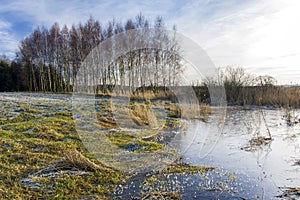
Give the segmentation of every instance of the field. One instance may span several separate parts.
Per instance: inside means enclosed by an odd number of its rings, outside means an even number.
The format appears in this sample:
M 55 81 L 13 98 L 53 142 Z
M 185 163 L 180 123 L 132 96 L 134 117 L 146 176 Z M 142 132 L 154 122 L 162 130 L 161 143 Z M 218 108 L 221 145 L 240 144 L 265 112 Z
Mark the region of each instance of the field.
M 104 199 L 115 191 L 117 186 L 124 182 L 133 175 L 128 173 L 123 173 L 115 169 L 106 166 L 88 152 L 77 133 L 71 110 L 70 95 L 50 95 L 30 94 L 10 93 L 12 94 L 1 94 L 0 129 L 1 140 L 0 193 L 1 199 L 30 199 L 34 198 L 57 199 L 61 199 L 66 197 L 72 199 Z M 141 151 L 155 151 L 163 147 L 163 144 L 136 137 L 120 131 L 114 134 L 107 135 L 111 142 L 121 148 L 135 148 L 135 143 Z M 151 113 L 142 113 L 147 110 L 142 104 L 134 103 L 131 113 L 137 123 L 141 125 L 149 124 L 149 121 Z M 115 123 L 108 121 L 107 116 L 98 114 L 98 121 L 101 128 L 116 127 Z M 181 169 L 189 171 L 205 170 L 205 167 L 195 167 L 191 168 L 186 164 Z M 174 121 L 164 125 L 164 129 L 180 125 L 175 119 Z M 112 112 L 109 108 L 108 104 L 102 104 L 102 110 L 106 112 Z M 150 132 L 143 135 L 145 138 Z M 180 167 L 175 169 L 180 172 Z M 168 173 L 173 173 L 170 168 Z M 172 106 L 168 104 L 170 111 Z
M 299 138 L 298 116 L 299 110 L 289 109 L 266 109 L 262 107 L 228 107 L 223 134 L 216 144 L 212 143 L 213 147 L 203 159 L 197 155 L 207 149 L 202 145 L 204 141 L 209 144 L 204 135 L 217 132 L 220 122 L 217 108 L 201 105 L 196 110 L 186 105 L 178 105 L 168 101 L 149 100 L 145 101 L 138 98 L 126 104 L 119 99 L 113 100 L 108 97 L 100 97 L 93 103 L 94 107 L 96 123 L 89 126 L 87 121 L 89 114 L 83 108 L 88 105 L 80 101 L 81 106 L 77 107 L 72 103 L 71 95 L 28 93 L 2 93 L 0 99 L 1 103 L 0 118 L 0 148 L 1 152 L 0 177 L 0 193 L 1 199 L 140 199 L 184 199 L 197 198 L 246 199 L 278 196 L 279 199 L 299 197 L 299 186 L 296 173 L 299 168 L 298 146 Z M 98 129 L 101 141 L 95 144 L 104 144 L 94 150 L 94 129 Z M 261 179 L 260 166 L 264 166 L 265 178 Z M 275 169 L 270 167 L 275 160 L 281 164 Z M 150 159 L 145 164 L 139 156 L 145 156 Z M 267 127 L 273 138 L 268 138 Z M 281 146 L 285 146 L 285 151 L 279 151 Z M 291 177 L 292 182 L 281 177 Z M 165 160 L 157 163 L 158 158 Z M 85 136 L 83 130 L 89 130 Z M 277 184 L 272 185 L 270 181 Z

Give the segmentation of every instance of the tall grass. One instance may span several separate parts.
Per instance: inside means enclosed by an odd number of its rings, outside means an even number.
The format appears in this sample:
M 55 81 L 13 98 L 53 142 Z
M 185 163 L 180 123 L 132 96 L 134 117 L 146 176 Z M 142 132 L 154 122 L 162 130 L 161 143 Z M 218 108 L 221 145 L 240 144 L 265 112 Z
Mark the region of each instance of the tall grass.
M 228 105 L 260 105 L 280 107 L 300 107 L 300 86 L 292 86 L 288 87 L 280 86 L 237 86 L 225 85 L 226 97 Z M 142 90 L 138 89 L 134 92 L 125 91 L 124 93 L 116 93 L 112 92 L 106 93 L 99 92 L 98 94 L 100 95 L 119 96 L 128 97 L 133 100 L 169 100 L 173 102 L 177 102 L 177 98 L 175 94 L 170 89 L 165 87 L 161 87 L 155 88 L 150 87 Z M 192 86 L 193 89 L 199 101 L 203 103 L 210 103 L 210 95 L 207 87 L 203 86 Z M 181 86 L 176 88 L 177 92 L 182 90 L 184 95 L 184 91 L 187 89 L 185 86 Z
M 151 105 L 149 103 L 143 104 L 134 102 L 129 112 L 130 115 L 132 120 L 140 126 L 144 126 L 157 127 L 158 125 L 157 119 L 155 115 L 151 109 Z
M 300 87 L 295 86 L 291 87 L 275 86 L 262 87 L 264 86 L 248 86 L 234 87 L 230 86 L 225 88 L 227 101 L 228 105 L 250 105 L 283 107 L 291 106 L 292 107 L 300 107 Z M 203 96 L 208 93 L 208 97 L 205 101 L 209 102 L 209 96 L 208 89 L 205 90 L 203 86 L 194 87 L 194 88 L 198 97 Z M 202 102 L 206 99 L 201 99 Z

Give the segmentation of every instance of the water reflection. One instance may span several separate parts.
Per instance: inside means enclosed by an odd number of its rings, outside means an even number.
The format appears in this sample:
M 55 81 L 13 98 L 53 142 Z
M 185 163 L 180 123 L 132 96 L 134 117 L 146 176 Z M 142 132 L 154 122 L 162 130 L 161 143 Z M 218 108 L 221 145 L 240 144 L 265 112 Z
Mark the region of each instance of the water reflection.
M 214 129 L 217 125 L 213 115 L 208 123 L 198 122 L 192 126 L 186 135 L 182 136 L 182 144 L 186 143 L 186 140 L 192 140 L 189 135 L 193 128 L 197 133 L 198 137 L 195 137 L 191 146 L 184 152 L 184 156 L 187 162 L 199 165 L 210 165 L 227 170 L 243 174 L 250 177 L 251 181 L 255 180 L 255 184 L 261 185 L 263 193 L 267 197 L 278 195 L 278 187 L 299 187 L 300 183 L 299 172 L 300 166 L 293 165 L 293 161 L 300 158 L 300 129 L 299 125 L 289 126 L 283 118 L 284 114 L 284 110 L 278 109 L 264 109 L 263 112 L 266 118 L 267 124 L 262 123 L 261 110 L 255 108 L 246 110 L 237 108 L 229 107 L 228 112 L 223 132 L 217 144 L 207 156 L 202 159 L 199 154 L 206 140 L 203 138 L 209 137 L 207 134 L 209 129 Z M 243 145 L 247 144 L 252 137 L 255 131 L 260 131 L 263 135 L 266 128 L 267 125 L 274 139 L 267 145 L 262 146 L 255 151 L 249 152 L 242 150 Z

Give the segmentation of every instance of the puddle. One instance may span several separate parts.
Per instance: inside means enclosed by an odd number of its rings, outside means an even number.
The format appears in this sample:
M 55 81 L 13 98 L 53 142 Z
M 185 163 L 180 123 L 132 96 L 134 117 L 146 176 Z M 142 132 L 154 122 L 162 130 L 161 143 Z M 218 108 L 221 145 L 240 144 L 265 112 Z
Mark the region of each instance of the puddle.
M 223 132 L 214 147 L 205 156 L 203 153 L 206 147 L 204 145 L 207 140 L 211 137 L 216 139 L 209 134 L 216 131 L 217 124 L 216 115 L 212 115 L 207 123 L 199 120 L 190 121 L 186 134 L 182 134 L 179 138 L 177 138 L 173 145 L 177 147 L 183 156 L 183 161 L 195 165 L 214 166 L 218 168 L 214 171 L 206 176 L 188 175 L 176 175 L 170 176 L 166 179 L 159 180 L 153 190 L 163 187 L 158 185 L 161 182 L 170 182 L 175 181 L 177 184 L 177 190 L 183 197 L 183 199 L 273 199 L 282 194 L 283 192 L 282 188 L 291 188 L 300 186 L 300 166 L 294 164 L 299 160 L 300 152 L 300 125 L 289 126 L 283 118 L 284 111 L 280 109 L 264 109 L 267 125 L 272 135 L 273 140 L 266 145 L 262 145 L 253 151 L 246 151 L 242 149 L 253 137 L 250 129 L 257 129 L 264 135 L 265 128 L 262 124 L 262 118 L 257 116 L 262 113 L 257 109 L 244 110 L 230 107 L 230 113 L 227 117 Z M 126 199 L 138 196 L 142 192 L 147 192 L 143 186 L 143 178 L 127 182 L 127 184 L 120 187 L 114 197 L 120 197 Z M 223 190 L 213 189 L 212 185 L 203 187 L 205 181 L 214 181 L 214 183 L 227 184 L 227 189 Z M 225 178 L 227 173 L 234 173 L 236 179 L 234 183 Z M 168 190 L 174 191 L 174 185 L 170 184 Z M 300 113 L 300 110 L 295 111 Z

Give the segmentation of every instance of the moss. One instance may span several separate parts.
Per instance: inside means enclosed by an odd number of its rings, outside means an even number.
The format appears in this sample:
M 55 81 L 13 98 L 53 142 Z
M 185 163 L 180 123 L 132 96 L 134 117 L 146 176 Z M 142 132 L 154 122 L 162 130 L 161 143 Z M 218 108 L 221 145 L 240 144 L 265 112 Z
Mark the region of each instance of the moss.
M 135 144 L 140 148 L 136 149 L 140 152 L 149 152 L 156 151 L 163 148 L 163 145 L 155 142 L 141 140 L 136 137 L 132 135 L 130 135 L 124 132 L 117 132 L 119 133 L 109 134 L 107 135 L 112 143 L 118 146 L 119 147 L 123 148 L 130 144 Z
M 13 117 L 11 117 L 7 119 L 0 119 L 0 125 L 5 124 L 12 123 L 16 123 L 28 121 L 35 119 L 36 119 L 35 115 L 34 115 L 30 113 L 23 112 Z
M 163 171 L 163 173 L 190 173 L 205 172 L 213 170 L 217 169 L 215 167 L 205 166 L 198 166 L 190 165 L 186 163 L 182 162 L 176 163 L 176 162 L 168 165 Z
M 126 145 L 131 142 L 134 141 L 135 138 L 134 137 L 123 132 L 117 132 L 119 133 L 109 134 L 107 135 L 112 143 L 118 146 L 123 148 Z
M 142 146 L 140 147 L 142 147 L 140 151 L 145 152 L 151 152 L 159 150 L 163 148 L 164 146 L 161 144 L 154 142 L 148 141 L 138 140 L 138 144 Z

